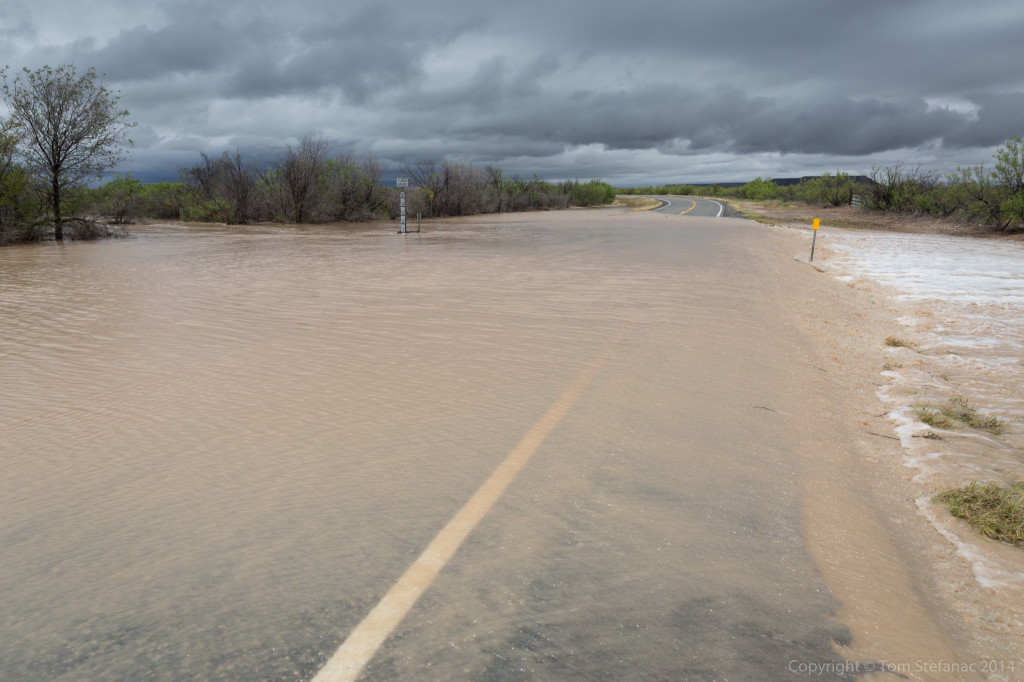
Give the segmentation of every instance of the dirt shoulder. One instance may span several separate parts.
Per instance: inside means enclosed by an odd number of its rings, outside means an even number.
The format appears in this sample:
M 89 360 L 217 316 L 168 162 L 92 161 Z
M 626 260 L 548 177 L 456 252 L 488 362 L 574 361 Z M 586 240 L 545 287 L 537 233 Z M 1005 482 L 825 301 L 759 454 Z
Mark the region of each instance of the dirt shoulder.
M 815 218 L 819 218 L 823 225 L 851 229 L 907 233 L 945 234 L 957 236 L 1002 239 L 1024 241 L 1024 231 L 999 232 L 983 225 L 948 219 L 940 219 L 929 216 L 915 216 L 903 214 L 894 214 L 846 206 L 823 208 L 795 202 L 791 203 L 776 201 L 754 201 L 730 199 L 725 202 L 741 217 L 770 225 L 791 227 L 810 226 Z
M 911 679 L 1014 679 L 982 667 L 985 660 L 1020 668 L 1018 625 L 1024 604 L 1020 590 L 1005 587 L 996 589 L 979 584 L 971 565 L 919 510 L 918 499 L 927 493 L 915 479 L 889 418 L 890 407 L 879 393 L 890 384 L 881 372 L 891 355 L 886 349 L 887 335 L 907 333 L 899 320 L 908 314 L 908 306 L 879 284 L 862 279 L 846 282 L 809 268 L 780 262 L 779 280 L 790 284 L 777 292 L 782 309 L 796 312 L 795 328 L 802 334 L 802 353 L 822 371 L 818 395 L 811 395 L 802 414 L 808 415 L 805 434 L 808 468 L 804 476 L 804 533 L 826 583 L 841 605 L 837 614 L 853 633 L 848 659 L 885 660 L 898 666 L 894 671 Z M 857 229 L 992 237 L 992 233 L 968 234 L 953 231 L 939 220 L 900 225 L 871 222 L 871 213 L 856 226 L 841 223 L 846 215 L 857 221 L 860 212 L 847 208 L 826 210 L 793 206 L 773 207 L 780 226 L 805 229 L 816 216 L 826 225 Z M 964 528 L 963 541 L 1007 557 L 1006 563 L 1013 565 L 1015 548 L 995 545 Z M 794 229 L 771 230 L 771 234 L 791 249 L 809 246 L 810 235 Z M 962 678 L 934 668 L 932 663 L 953 660 L 968 664 Z M 833 252 L 819 238 L 817 259 L 828 264 Z M 809 390 L 802 384 L 789 390 L 794 394 Z

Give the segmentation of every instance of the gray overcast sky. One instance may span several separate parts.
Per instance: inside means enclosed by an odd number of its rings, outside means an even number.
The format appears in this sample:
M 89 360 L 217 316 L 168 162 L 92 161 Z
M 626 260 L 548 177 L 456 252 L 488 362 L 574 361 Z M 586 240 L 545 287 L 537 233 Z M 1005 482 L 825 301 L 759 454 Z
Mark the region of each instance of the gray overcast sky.
M 615 184 L 737 180 L 804 175 L 839 169 L 858 174 L 898 160 L 939 170 L 991 160 L 994 147 L 1024 132 L 1024 4 L 1019 0 L 719 0 L 702 2 L 635 0 L 522 0 L 493 4 L 472 0 L 389 1 L 247 0 L 148 3 L 142 0 L 5 0 L 0 20 L 0 62 L 15 69 L 70 63 L 104 73 L 138 123 L 131 160 L 119 169 L 147 179 L 175 177 L 178 168 L 196 162 L 199 151 L 241 150 L 244 156 L 269 160 L 307 133 L 324 135 L 337 147 L 378 156 L 391 176 L 408 160 L 448 157 L 551 179 L 599 177 Z

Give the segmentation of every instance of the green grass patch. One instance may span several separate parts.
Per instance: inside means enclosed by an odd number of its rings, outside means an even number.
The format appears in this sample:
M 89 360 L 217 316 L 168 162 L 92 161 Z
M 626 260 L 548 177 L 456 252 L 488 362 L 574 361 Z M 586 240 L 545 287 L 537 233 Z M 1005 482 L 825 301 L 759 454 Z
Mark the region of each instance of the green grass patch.
M 952 429 L 957 422 L 977 430 L 985 431 L 994 435 L 999 435 L 1005 431 L 1006 423 L 996 417 L 985 416 L 969 405 L 966 399 L 957 397 L 951 400 L 946 406 L 938 407 L 923 405 L 915 408 L 915 413 L 920 421 L 935 428 Z
M 966 521 L 983 536 L 1018 546 L 1024 545 L 1024 483 L 1016 482 L 1003 486 L 993 483 L 980 483 L 975 481 L 965 486 L 944 490 L 936 494 L 933 499 L 945 503 L 953 515 Z
M 885 345 L 889 347 L 903 347 L 912 348 L 913 346 L 911 343 L 895 336 L 888 336 L 885 340 Z

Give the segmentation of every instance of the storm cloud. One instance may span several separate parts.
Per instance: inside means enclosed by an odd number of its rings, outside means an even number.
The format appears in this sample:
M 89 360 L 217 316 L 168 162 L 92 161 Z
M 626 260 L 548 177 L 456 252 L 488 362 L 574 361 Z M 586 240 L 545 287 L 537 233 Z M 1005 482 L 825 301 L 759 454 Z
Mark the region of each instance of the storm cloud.
M 110 0 L 98 6 L 67 2 L 13 0 L 0 19 L 0 63 L 16 69 L 68 63 L 101 71 L 139 124 L 131 158 L 121 170 L 148 179 L 171 178 L 202 151 L 216 153 L 226 148 L 266 159 L 308 133 L 324 135 L 336 145 L 379 157 L 388 172 L 397 173 L 406 161 L 445 157 L 500 166 L 510 173 L 538 173 L 550 179 L 598 177 L 617 183 L 745 180 L 753 177 L 807 174 L 836 169 L 859 173 L 896 160 L 942 170 L 989 160 L 994 147 L 1024 131 L 1024 87 L 1019 30 L 1024 23 L 1024 6 L 1012 0 L 968 4 L 938 0 L 827 2 L 804 0 L 690 2 L 522 2 L 494 5 L 458 0 L 374 2 L 168 2 L 156 4 Z

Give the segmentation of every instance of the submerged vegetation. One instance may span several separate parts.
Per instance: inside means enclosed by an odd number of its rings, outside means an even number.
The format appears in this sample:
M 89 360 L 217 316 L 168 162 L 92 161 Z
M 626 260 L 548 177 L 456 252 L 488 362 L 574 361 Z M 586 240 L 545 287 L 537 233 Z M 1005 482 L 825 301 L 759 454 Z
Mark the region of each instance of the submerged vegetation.
M 935 428 L 948 429 L 952 428 L 959 423 L 974 429 L 998 435 L 1005 431 L 1006 424 L 996 417 L 985 416 L 969 405 L 966 399 L 958 397 L 950 400 L 947 405 L 940 407 L 925 405 L 915 407 L 915 413 L 922 422 Z
M 889 335 L 885 340 L 885 345 L 888 347 L 893 347 L 898 348 L 905 347 L 909 348 L 913 347 L 911 343 L 893 335 Z
M 1024 483 L 1016 482 L 1004 486 L 993 483 L 981 483 L 974 481 L 965 486 L 944 490 L 936 494 L 934 499 L 945 503 L 952 515 L 965 520 L 978 532 L 986 537 L 1019 546 L 1024 545 Z

